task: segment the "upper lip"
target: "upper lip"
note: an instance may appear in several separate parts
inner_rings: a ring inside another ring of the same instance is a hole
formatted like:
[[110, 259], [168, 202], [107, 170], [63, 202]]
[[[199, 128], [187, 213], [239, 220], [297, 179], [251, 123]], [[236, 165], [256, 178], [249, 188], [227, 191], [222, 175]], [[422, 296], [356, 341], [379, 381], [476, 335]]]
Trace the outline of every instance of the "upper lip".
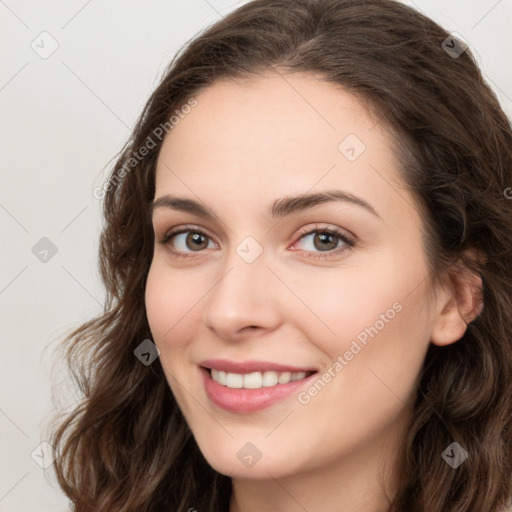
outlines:
[[224, 359], [210, 359], [199, 362], [199, 365], [209, 369], [214, 369], [227, 372], [244, 374], [248, 373], [257, 372], [273, 371], [278, 372], [316, 372], [316, 368], [306, 367], [299, 367], [264, 361], [260, 361], [252, 360], [240, 362], [232, 361]]

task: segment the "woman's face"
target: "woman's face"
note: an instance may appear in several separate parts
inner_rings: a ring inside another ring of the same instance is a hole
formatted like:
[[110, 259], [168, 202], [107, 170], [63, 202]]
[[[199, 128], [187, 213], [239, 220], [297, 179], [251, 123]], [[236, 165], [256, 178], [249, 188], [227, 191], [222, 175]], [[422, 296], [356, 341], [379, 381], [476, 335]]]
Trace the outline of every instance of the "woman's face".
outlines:
[[[153, 218], [155, 249], [146, 287], [146, 304], [149, 323], [167, 380], [205, 458], [220, 473], [239, 478], [278, 478], [366, 457], [367, 461], [381, 455], [385, 439], [396, 438], [408, 417], [422, 363], [429, 343], [433, 318], [427, 287], [429, 270], [422, 245], [421, 220], [414, 201], [401, 182], [389, 131], [373, 119], [353, 96], [307, 74], [285, 75], [270, 73], [244, 83], [219, 81], [196, 96], [198, 104], [168, 133], [158, 158]], [[234, 370], [213, 379], [202, 366]], [[257, 362], [259, 366], [225, 367], [210, 360], [236, 363]], [[287, 367], [318, 373], [288, 375]], [[170, 230], [185, 231], [159, 243]], [[312, 200], [290, 198], [319, 194], [324, 198]]]

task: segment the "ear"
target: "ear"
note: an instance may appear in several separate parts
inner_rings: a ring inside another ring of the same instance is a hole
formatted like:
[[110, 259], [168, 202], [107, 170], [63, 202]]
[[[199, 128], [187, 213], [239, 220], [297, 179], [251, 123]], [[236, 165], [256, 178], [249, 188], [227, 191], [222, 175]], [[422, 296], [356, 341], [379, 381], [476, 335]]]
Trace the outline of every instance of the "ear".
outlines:
[[[469, 324], [479, 316], [483, 310], [483, 285], [480, 276], [462, 263], [458, 262], [448, 268], [444, 284], [436, 296], [435, 311], [435, 316], [432, 324], [431, 341], [434, 345], [445, 346], [453, 343], [462, 338]], [[481, 262], [486, 260], [482, 252], [470, 248], [466, 253], [472, 260], [477, 259]]]

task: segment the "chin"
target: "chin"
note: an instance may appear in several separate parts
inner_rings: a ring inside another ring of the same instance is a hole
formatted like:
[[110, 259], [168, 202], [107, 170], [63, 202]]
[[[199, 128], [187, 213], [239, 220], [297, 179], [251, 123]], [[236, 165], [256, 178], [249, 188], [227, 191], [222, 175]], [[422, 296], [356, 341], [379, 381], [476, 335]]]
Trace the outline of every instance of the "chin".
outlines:
[[291, 473], [295, 468], [289, 467], [294, 457], [290, 453], [290, 460], [288, 464], [286, 455], [275, 451], [266, 455], [264, 449], [261, 450], [261, 457], [251, 465], [251, 461], [244, 462], [244, 454], [250, 452], [250, 449], [243, 452], [245, 443], [242, 443], [240, 447], [234, 443], [232, 447], [225, 449], [219, 445], [220, 451], [214, 450], [201, 450], [209, 465], [217, 472], [230, 477], [240, 479], [265, 479], [285, 477]]

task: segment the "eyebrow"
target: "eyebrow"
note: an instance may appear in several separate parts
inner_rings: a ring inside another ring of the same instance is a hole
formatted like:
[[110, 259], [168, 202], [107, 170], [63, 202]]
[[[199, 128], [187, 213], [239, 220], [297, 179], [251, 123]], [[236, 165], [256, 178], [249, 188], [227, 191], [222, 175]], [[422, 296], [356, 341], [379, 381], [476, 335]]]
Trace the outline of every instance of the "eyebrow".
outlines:
[[[279, 219], [293, 214], [297, 212], [303, 211], [318, 205], [335, 202], [347, 202], [358, 206], [365, 209], [375, 216], [382, 220], [382, 218], [377, 212], [372, 205], [365, 200], [359, 197], [347, 192], [339, 190], [331, 190], [319, 193], [303, 194], [295, 196], [290, 196], [281, 198], [274, 201], [269, 209], [268, 214], [271, 219]], [[164, 195], [151, 203], [149, 207], [149, 213], [151, 217], [157, 208], [163, 207], [179, 211], [186, 212], [208, 219], [214, 219], [219, 220], [218, 216], [211, 209], [199, 202], [193, 199], [168, 195]]]

